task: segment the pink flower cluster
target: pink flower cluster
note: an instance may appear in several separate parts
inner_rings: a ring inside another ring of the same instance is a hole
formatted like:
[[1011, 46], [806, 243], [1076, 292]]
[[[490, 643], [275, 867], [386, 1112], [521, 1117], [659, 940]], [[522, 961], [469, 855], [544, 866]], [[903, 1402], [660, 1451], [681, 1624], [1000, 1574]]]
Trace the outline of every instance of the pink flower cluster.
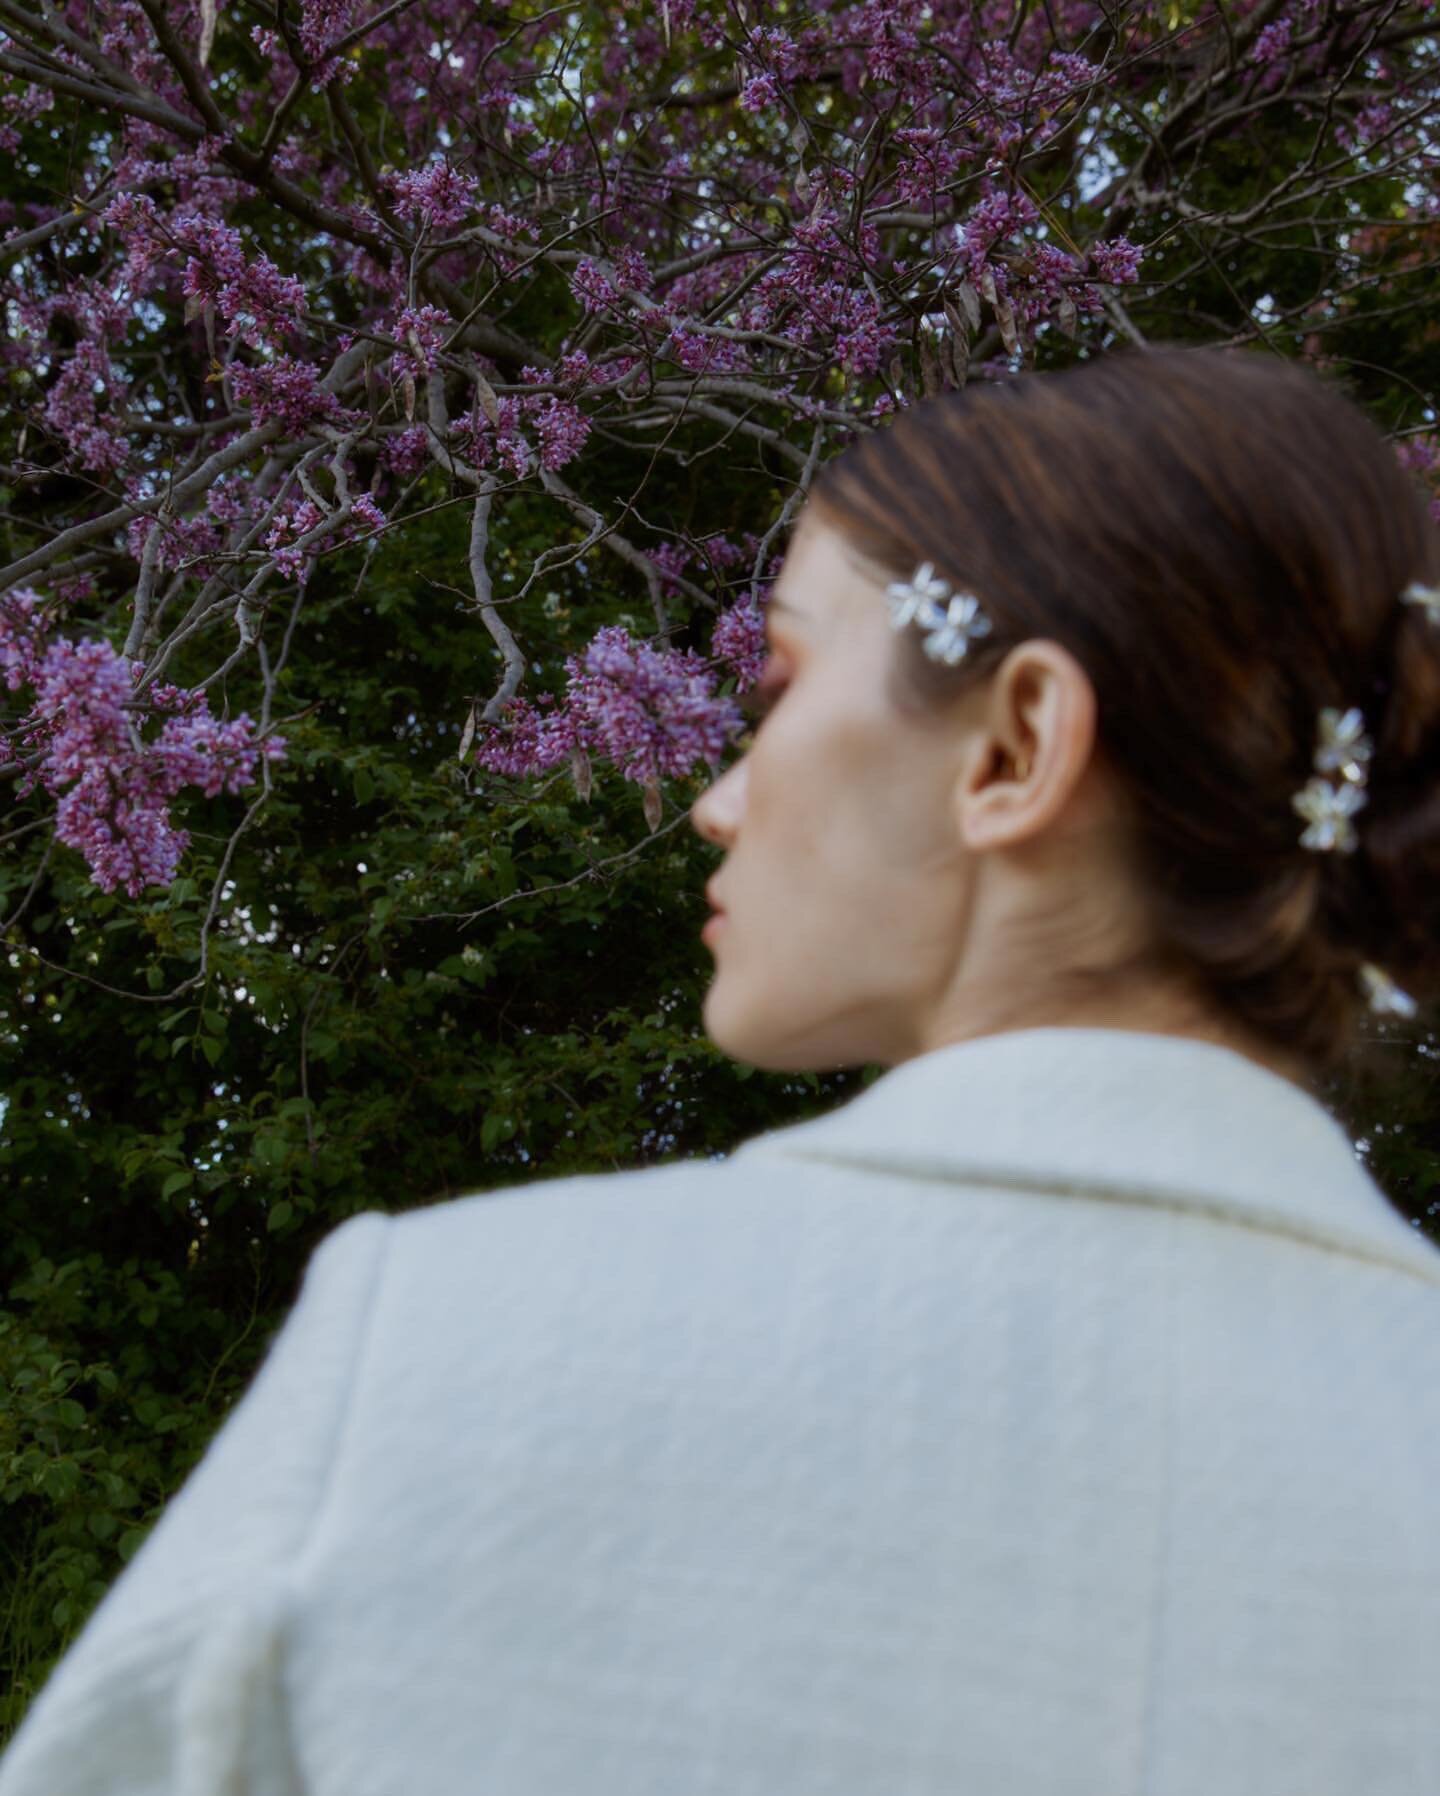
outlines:
[[311, 85], [318, 89], [328, 86], [337, 76], [347, 71], [347, 65], [340, 58], [326, 57], [329, 47], [351, 27], [357, 0], [300, 0], [300, 38], [303, 54], [311, 62]]
[[399, 312], [388, 334], [407, 345], [406, 350], [393, 356], [392, 365], [396, 376], [418, 378], [426, 372], [435, 370], [439, 364], [439, 350], [453, 329], [453, 322], [447, 313], [431, 304], [418, 307], [406, 307]]
[[585, 312], [601, 312], [618, 307], [620, 303], [620, 294], [615, 284], [596, 262], [589, 258], [583, 258], [576, 263], [570, 278], [570, 290]]
[[[567, 657], [568, 684], [563, 708], [547, 715], [524, 698], [510, 701], [505, 726], [485, 726], [473, 754], [476, 764], [488, 770], [522, 777], [544, 771], [581, 752], [613, 763], [627, 780], [645, 785], [688, 774], [700, 760], [714, 768], [744, 722], [736, 702], [714, 692], [714, 675], [706, 659], [694, 651], [660, 650], [635, 640], [617, 624], [600, 629], [581, 657]], [[749, 626], [742, 622], [724, 639], [742, 644]]]
[[421, 223], [441, 232], [451, 229], [467, 217], [475, 205], [476, 182], [444, 162], [435, 162], [423, 168], [405, 172], [394, 179], [396, 213], [404, 220]]
[[130, 444], [108, 407], [125, 399], [126, 385], [116, 377], [106, 345], [96, 336], [88, 333], [79, 339], [46, 396], [43, 414], [45, 423], [64, 441], [72, 457], [84, 468], [98, 473], [114, 473], [124, 465], [130, 452]]
[[[476, 398], [470, 414], [457, 425], [454, 433], [462, 453], [475, 467], [488, 468], [500, 464], [516, 478], [523, 478], [537, 462], [546, 470], [557, 471], [581, 453], [591, 430], [590, 420], [572, 401], [542, 394], [500, 396], [496, 406], [497, 422], [492, 422]], [[522, 428], [528, 421], [539, 444], [538, 455]]]
[[0, 597], [0, 669], [9, 692], [30, 686], [34, 702], [16, 729], [0, 737], [0, 765], [35, 758], [20, 778], [16, 795], [26, 798], [38, 784], [60, 797], [56, 810], [55, 838], [83, 854], [96, 886], [108, 893], [122, 886], [130, 897], [138, 897], [147, 885], [169, 885], [190, 837], [170, 821], [169, 802], [188, 784], [211, 796], [253, 785], [259, 758], [283, 759], [286, 741], [274, 735], [257, 744], [247, 713], [225, 722], [211, 716], [205, 694], [158, 683], [148, 692], [148, 708], [168, 715], [154, 741], [141, 738], [131, 695], [142, 670], [98, 639], [47, 641], [37, 595], [27, 588]]
[[1137, 280], [1143, 253], [1141, 249], [1124, 236], [1108, 240], [1098, 240], [1090, 247], [1090, 262], [1097, 278], [1110, 284], [1131, 284]]
[[1251, 47], [1250, 60], [1256, 65], [1267, 68], [1279, 62], [1289, 50], [1295, 23], [1287, 13], [1262, 28]]
[[737, 690], [747, 691], [758, 682], [766, 656], [763, 606], [747, 598], [728, 608], [715, 623], [711, 638], [712, 655], [730, 664], [737, 675]]
[[143, 290], [153, 269], [182, 254], [185, 258], [182, 282], [186, 299], [212, 305], [225, 328], [251, 346], [278, 346], [302, 324], [307, 301], [304, 284], [298, 277], [284, 274], [266, 254], [247, 259], [239, 230], [195, 211], [179, 210], [163, 216], [149, 196], [130, 193], [117, 196], [103, 215], [104, 222], [120, 231], [126, 244], [128, 275]]
[[896, 345], [897, 326], [882, 323], [880, 301], [858, 277], [862, 260], [873, 263], [881, 259], [878, 233], [870, 223], [859, 227], [860, 254], [842, 236], [839, 217], [826, 209], [796, 224], [791, 233], [792, 246], [780, 266], [769, 271], [757, 282], [746, 309], [747, 328], [783, 332], [797, 345], [832, 354], [844, 367], [857, 376], [873, 375]]
[[539, 441], [541, 467], [556, 472], [577, 456], [583, 448], [591, 430], [590, 419], [573, 403], [556, 397], [542, 400], [532, 415], [535, 434]]
[[321, 387], [319, 372], [313, 364], [284, 354], [269, 362], [253, 366], [237, 365], [231, 368], [229, 379], [237, 401], [248, 408], [256, 426], [279, 420], [290, 434], [301, 435], [315, 422], [343, 423], [348, 415], [333, 396]]
[[384, 465], [401, 479], [409, 479], [419, 473], [430, 461], [428, 434], [424, 426], [410, 425], [385, 439], [381, 453]]
[[313, 559], [313, 550], [297, 546], [297, 541], [322, 524], [326, 514], [316, 502], [306, 497], [281, 506], [274, 515], [264, 537], [264, 546], [272, 551], [276, 567], [281, 574], [303, 585], [308, 579]]
[[386, 528], [387, 519], [374, 497], [364, 492], [351, 500], [350, 515], [308, 544], [302, 540], [322, 525], [330, 515], [308, 496], [289, 501], [276, 511], [264, 538], [264, 544], [272, 553], [277, 570], [284, 576], [302, 585], [308, 580], [319, 548], [325, 543], [337, 544], [351, 540], [359, 533]]
[[732, 340], [700, 331], [682, 320], [675, 327], [666, 341], [663, 352], [688, 371], [698, 374], [749, 371], [750, 357], [745, 346]]

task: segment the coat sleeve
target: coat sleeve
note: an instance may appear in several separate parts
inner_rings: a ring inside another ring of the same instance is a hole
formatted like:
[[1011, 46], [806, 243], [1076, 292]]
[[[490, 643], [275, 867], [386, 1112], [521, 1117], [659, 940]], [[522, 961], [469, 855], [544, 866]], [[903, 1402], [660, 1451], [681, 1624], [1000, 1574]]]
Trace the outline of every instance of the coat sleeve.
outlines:
[[369, 1211], [332, 1230], [310, 1258], [299, 1297], [242, 1399], [33, 1702], [0, 1765], [0, 1796], [241, 1796], [245, 1792], [288, 1793], [302, 1788], [289, 1758], [281, 1659], [290, 1574], [322, 1509], [368, 1335], [388, 1242], [389, 1218]]

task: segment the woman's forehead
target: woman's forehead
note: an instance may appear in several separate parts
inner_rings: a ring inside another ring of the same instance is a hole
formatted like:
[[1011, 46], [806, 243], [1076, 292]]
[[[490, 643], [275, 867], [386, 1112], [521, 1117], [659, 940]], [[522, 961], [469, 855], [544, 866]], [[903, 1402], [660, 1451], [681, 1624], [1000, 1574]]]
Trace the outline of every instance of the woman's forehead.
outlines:
[[845, 613], [869, 607], [880, 590], [897, 576], [867, 552], [846, 533], [812, 510], [802, 513], [792, 534], [782, 568], [766, 604], [787, 621], [811, 627], [827, 622], [834, 623]]

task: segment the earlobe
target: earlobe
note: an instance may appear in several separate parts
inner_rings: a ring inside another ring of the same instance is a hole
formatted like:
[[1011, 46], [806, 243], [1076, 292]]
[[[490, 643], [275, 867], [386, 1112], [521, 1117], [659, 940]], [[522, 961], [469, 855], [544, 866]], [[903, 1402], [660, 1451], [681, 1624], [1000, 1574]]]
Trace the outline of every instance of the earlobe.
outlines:
[[995, 773], [987, 774], [982, 783], [962, 782], [958, 795], [960, 835], [965, 848], [974, 851], [985, 851], [1017, 842], [1032, 833], [1042, 819], [1037, 814], [1037, 791], [1028, 783], [1029, 771], [1019, 776], [1012, 761], [1005, 756]]

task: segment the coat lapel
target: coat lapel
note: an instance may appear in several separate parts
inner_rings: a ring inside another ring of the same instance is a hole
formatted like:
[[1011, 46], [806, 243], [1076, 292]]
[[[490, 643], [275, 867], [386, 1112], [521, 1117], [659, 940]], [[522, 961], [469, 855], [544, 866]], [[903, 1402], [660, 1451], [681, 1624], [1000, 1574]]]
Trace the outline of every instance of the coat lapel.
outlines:
[[732, 1162], [773, 1159], [852, 1166], [899, 1176], [1192, 1210], [1397, 1267], [1440, 1285], [1440, 1251], [1395, 1211], [1359, 1158], [1346, 1132], [1318, 1099], [1228, 1047], [1183, 1037], [1109, 1028], [1042, 1027], [995, 1034], [947, 1045], [891, 1068], [847, 1102], [817, 1118], [752, 1137], [731, 1155]]

